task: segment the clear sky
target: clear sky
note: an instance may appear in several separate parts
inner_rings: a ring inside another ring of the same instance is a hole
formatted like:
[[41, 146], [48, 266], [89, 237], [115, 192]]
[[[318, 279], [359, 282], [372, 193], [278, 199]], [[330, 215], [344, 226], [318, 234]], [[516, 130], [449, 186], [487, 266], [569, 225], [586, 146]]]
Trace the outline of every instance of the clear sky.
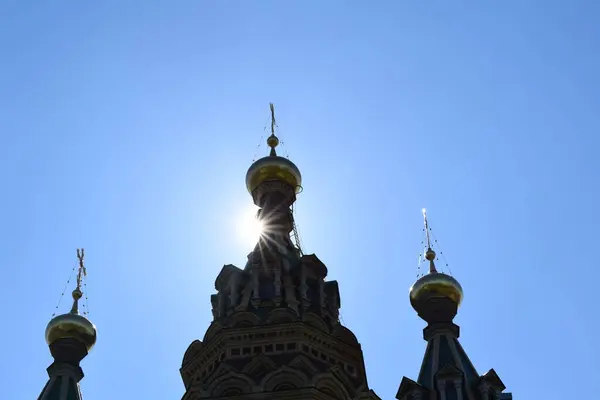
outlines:
[[[452, 270], [466, 292], [458, 318], [462, 343], [481, 375], [493, 367], [518, 399], [588, 398], [597, 376], [598, 345], [593, 338], [599, 327], [595, 233], [600, 220], [598, 209], [599, 54], [600, 4], [596, 1], [277, 1], [4, 1], [0, 3], [0, 247], [3, 361], [0, 366], [4, 400], [33, 400], [43, 388], [50, 359], [43, 332], [76, 259], [75, 248], [86, 247], [90, 317], [99, 329], [97, 345], [83, 363], [82, 391], [86, 400], [179, 399], [185, 391], [178, 372], [185, 349], [195, 339], [202, 338], [211, 318], [209, 295], [214, 292], [214, 280], [224, 263], [242, 266], [253, 245], [241, 237], [237, 228], [252, 203], [244, 184], [245, 172], [255, 156], [268, 154], [264, 144], [257, 148], [269, 117], [268, 102], [275, 102], [284, 151], [302, 170], [304, 191], [298, 198], [296, 216], [305, 252], [317, 254], [340, 285], [343, 319], [363, 344], [370, 386], [384, 399], [393, 399], [403, 375], [416, 379], [425, 347], [421, 321], [408, 303], [408, 289], [414, 281], [422, 233], [421, 207], [428, 208], [431, 225]], [[59, 307], [65, 313], [70, 307], [68, 296]]]

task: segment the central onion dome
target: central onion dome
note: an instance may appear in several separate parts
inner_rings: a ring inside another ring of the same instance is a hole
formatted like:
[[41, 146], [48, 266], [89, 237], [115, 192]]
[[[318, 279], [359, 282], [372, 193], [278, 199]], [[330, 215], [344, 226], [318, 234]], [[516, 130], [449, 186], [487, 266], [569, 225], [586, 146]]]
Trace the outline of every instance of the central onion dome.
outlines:
[[446, 298], [451, 300], [459, 306], [463, 298], [463, 290], [459, 282], [451, 276], [436, 271], [433, 261], [437, 254], [430, 248], [426, 251], [426, 259], [430, 261], [430, 273], [417, 280], [410, 289], [410, 302], [414, 309], [418, 311], [419, 305], [431, 298]]
[[88, 352], [92, 349], [96, 342], [96, 328], [93, 323], [83, 316], [78, 314], [77, 307], [77, 302], [82, 296], [82, 292], [78, 289], [73, 291], [74, 306], [70, 313], [57, 316], [51, 320], [47, 326], [45, 334], [47, 344], [50, 345], [61, 339], [76, 339], [85, 345]]
[[269, 156], [261, 158], [253, 163], [248, 170], [246, 177], [246, 182], [247, 190], [251, 193], [262, 183], [268, 181], [279, 181], [287, 184], [293, 188], [298, 194], [301, 190], [302, 179], [301, 174], [297, 166], [287, 158], [276, 156], [275, 148], [279, 143], [278, 138], [273, 134], [267, 139], [267, 143], [271, 148], [271, 152]]

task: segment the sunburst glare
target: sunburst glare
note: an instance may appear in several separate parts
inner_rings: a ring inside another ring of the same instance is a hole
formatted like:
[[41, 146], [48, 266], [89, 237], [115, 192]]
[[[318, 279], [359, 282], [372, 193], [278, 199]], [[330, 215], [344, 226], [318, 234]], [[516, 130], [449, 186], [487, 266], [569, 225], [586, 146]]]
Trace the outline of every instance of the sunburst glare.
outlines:
[[236, 224], [236, 228], [239, 240], [241, 241], [241, 244], [247, 247], [254, 247], [263, 232], [263, 223], [257, 219], [256, 216], [258, 209], [254, 204], [244, 210], [239, 217]]

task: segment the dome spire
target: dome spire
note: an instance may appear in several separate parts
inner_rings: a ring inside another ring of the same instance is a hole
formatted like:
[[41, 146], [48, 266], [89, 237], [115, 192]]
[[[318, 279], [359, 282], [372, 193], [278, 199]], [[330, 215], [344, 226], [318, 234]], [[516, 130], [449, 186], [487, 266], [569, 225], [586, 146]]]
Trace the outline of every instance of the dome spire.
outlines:
[[267, 145], [271, 148], [270, 155], [271, 156], [277, 156], [275, 148], [277, 147], [279, 143], [279, 139], [278, 138], [275, 134], [275, 129], [276, 125], [274, 105], [273, 103], [270, 103], [271, 119], [271, 134], [267, 140]]
[[[279, 140], [275, 133], [277, 126], [276, 122], [274, 105], [270, 102], [271, 120], [271, 135], [267, 138], [267, 143], [271, 149], [270, 154], [255, 161], [249, 168], [246, 174], [246, 185], [255, 205], [259, 207], [256, 216], [262, 227], [261, 234], [253, 251], [249, 254], [246, 268], [251, 271], [252, 279], [252, 285], [249, 293], [253, 306], [258, 307], [263, 300], [278, 305], [283, 301], [282, 281], [283, 271], [291, 270], [292, 266], [297, 265], [301, 256], [293, 214], [293, 205], [296, 200], [296, 195], [301, 191], [302, 177], [298, 168], [292, 161], [287, 158], [277, 155], [275, 148], [279, 144]], [[292, 231], [296, 243], [293, 243], [291, 236]]]
[[62, 339], [75, 339], [86, 347], [86, 354], [95, 345], [96, 339], [96, 327], [86, 317], [79, 314], [79, 301], [83, 295], [81, 288], [82, 284], [82, 280], [87, 274], [86, 268], [84, 264], [84, 249], [77, 249], [77, 255], [79, 264], [77, 273], [76, 288], [72, 291], [73, 304], [69, 313], [56, 316], [49, 323], [46, 330], [46, 340], [49, 346]]
[[84, 263], [84, 249], [77, 249], [77, 255], [79, 263], [77, 273], [76, 288], [72, 291], [73, 305], [69, 313], [56, 316], [48, 324], [46, 331], [46, 340], [54, 361], [47, 370], [50, 378], [43, 390], [38, 400], [81, 400], [81, 394], [79, 388], [79, 381], [84, 377], [80, 363], [87, 355], [96, 342], [96, 327], [84, 316], [80, 315], [78, 310], [79, 302], [83, 295], [81, 288], [83, 277], [87, 275]]
[[432, 231], [429, 225], [426, 210], [422, 208], [427, 246], [425, 257], [430, 263], [429, 272], [420, 277], [410, 288], [409, 296], [412, 307], [427, 324], [423, 331], [423, 337], [427, 342], [427, 346], [417, 381], [404, 377], [397, 394], [396, 399], [418, 398], [423, 399], [435, 398], [472, 399], [512, 399], [511, 394], [499, 395], [505, 387], [493, 370], [480, 377], [459, 341], [460, 327], [453, 322], [463, 298], [463, 289], [456, 279], [442, 271], [437, 271], [434, 262], [436, 254], [432, 247]]
[[435, 251], [432, 249], [431, 244], [430, 233], [427, 216], [426, 209], [423, 207], [422, 212], [424, 220], [424, 226], [426, 234], [427, 245], [427, 249], [425, 254], [425, 258], [429, 261], [429, 272], [430, 274], [438, 272], [435, 266], [434, 262], [436, 255]]
[[78, 315], [79, 314], [78, 307], [78, 301], [82, 298], [83, 294], [81, 289], [82, 277], [87, 276], [87, 272], [84, 263], [84, 248], [80, 249], [77, 249], [77, 256], [79, 264], [76, 282], [76, 287], [74, 291], [73, 289], [72, 295], [73, 301], [73, 305], [70, 313]]
[[[426, 210], [422, 208], [427, 245], [427, 249], [425, 253], [425, 257], [429, 262], [429, 272], [417, 280], [410, 289], [410, 300], [413, 307], [422, 318], [426, 320], [430, 324], [441, 319], [447, 321], [452, 321], [461, 302], [463, 297], [463, 291], [459, 282], [453, 277], [442, 272], [437, 271], [435, 264], [436, 254], [432, 248], [431, 235]], [[441, 301], [453, 305], [447, 310], [441, 311], [437, 309]]]
[[[255, 190], [262, 184], [266, 182], [279, 182], [290, 187], [295, 194], [299, 193], [302, 188], [301, 184], [302, 180], [301, 174], [296, 165], [288, 159], [284, 157], [278, 156], [275, 149], [279, 143], [279, 138], [275, 135], [276, 123], [274, 105], [270, 102], [271, 120], [271, 134], [267, 139], [267, 145], [271, 148], [269, 156], [261, 158], [253, 163], [250, 167], [246, 175], [246, 184], [248, 192], [254, 197], [255, 204], [259, 205], [261, 196], [256, 197]], [[292, 202], [295, 201], [295, 195]]]

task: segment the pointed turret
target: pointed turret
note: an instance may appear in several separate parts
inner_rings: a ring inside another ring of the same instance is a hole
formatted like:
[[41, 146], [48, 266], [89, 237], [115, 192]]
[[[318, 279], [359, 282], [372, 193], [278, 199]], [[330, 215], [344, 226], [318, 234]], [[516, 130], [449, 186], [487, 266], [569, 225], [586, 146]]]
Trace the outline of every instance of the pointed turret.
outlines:
[[252, 197], [255, 205], [259, 207], [257, 215], [262, 227], [262, 232], [253, 252], [249, 256], [245, 269], [251, 273], [253, 282], [251, 302], [255, 306], [266, 302], [278, 305], [283, 301], [282, 281], [283, 274], [295, 266], [300, 262], [300, 252], [291, 239], [290, 234], [294, 228], [294, 220], [291, 208], [296, 200], [296, 194], [300, 192], [302, 180], [301, 174], [297, 166], [288, 159], [277, 155], [276, 150], [279, 140], [275, 133], [276, 122], [273, 104], [271, 102], [271, 134], [267, 140], [270, 149], [270, 155], [262, 158], [253, 163], [248, 170], [246, 176], [246, 186]]
[[[292, 264], [297, 263], [300, 255], [290, 238], [290, 233], [294, 227], [294, 222], [291, 208], [296, 199], [296, 195], [301, 189], [302, 178], [298, 167], [288, 159], [277, 155], [276, 150], [279, 140], [275, 133], [276, 122], [273, 104], [271, 102], [271, 134], [267, 140], [267, 144], [271, 148], [270, 155], [262, 158], [253, 163], [248, 170], [246, 176], [246, 186], [251, 195], [256, 206], [260, 208], [257, 214], [263, 228], [262, 233], [254, 250], [249, 257], [247, 268], [256, 268], [260, 267], [267, 270], [275, 270], [280, 268], [279, 262], [282, 258], [288, 269]], [[253, 300], [257, 301], [258, 293], [254, 293]]]
[[84, 375], [80, 365], [81, 360], [86, 357], [88, 353], [95, 344], [96, 340], [96, 329], [93, 323], [79, 313], [79, 301], [83, 295], [81, 288], [82, 279], [86, 274], [84, 263], [84, 251], [78, 249], [77, 254], [79, 262], [77, 277], [77, 287], [72, 291], [73, 303], [70, 313], [56, 316], [49, 323], [46, 329], [46, 341], [49, 346], [54, 361], [48, 368], [49, 379], [37, 400], [81, 400], [82, 396], [79, 387], [79, 382]]
[[277, 155], [279, 140], [275, 134], [275, 121], [274, 108], [271, 103], [271, 134], [267, 140], [271, 153], [253, 163], [246, 174], [246, 186], [259, 210], [257, 216], [263, 228], [261, 235], [244, 268], [228, 265], [223, 267], [215, 282], [217, 293], [211, 296], [213, 320], [202, 341], [196, 340], [190, 345], [183, 358], [181, 373], [186, 390], [183, 400], [236, 398], [240, 400], [335, 399], [378, 400], [377, 396], [368, 386], [361, 346], [352, 332], [341, 324], [339, 316], [340, 299], [337, 281], [326, 281], [327, 267], [314, 255], [302, 255], [294, 223], [292, 207], [301, 188], [302, 179], [299, 169], [288, 159]]
[[417, 314], [428, 323], [422, 333], [428, 344], [417, 381], [404, 377], [402, 381], [396, 399], [403, 400], [452, 399], [465, 400], [485, 400], [512, 399], [512, 394], [501, 394], [505, 387], [493, 369], [481, 377], [477, 372], [458, 340], [460, 331], [458, 326], [453, 321], [463, 297], [463, 291], [459, 282], [451, 276], [437, 270], [435, 262], [437, 256], [431, 242], [429, 225], [425, 209], [423, 211], [427, 248], [424, 256], [429, 263], [429, 271], [415, 282], [410, 290], [410, 301]]

